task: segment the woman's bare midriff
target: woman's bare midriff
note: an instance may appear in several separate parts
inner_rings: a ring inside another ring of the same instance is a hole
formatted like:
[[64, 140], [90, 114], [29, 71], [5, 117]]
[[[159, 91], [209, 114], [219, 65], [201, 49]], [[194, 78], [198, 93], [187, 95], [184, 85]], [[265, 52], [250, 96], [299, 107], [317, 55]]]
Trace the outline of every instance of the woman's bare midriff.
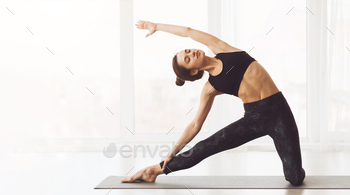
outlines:
[[250, 64], [245, 73], [241, 82], [240, 87], [238, 92], [238, 96], [241, 100], [242, 98], [243, 103], [248, 103], [257, 101], [263, 99], [272, 95], [278, 92], [279, 92], [279, 90], [268, 73], [263, 67], [261, 64], [256, 61], [255, 61]]

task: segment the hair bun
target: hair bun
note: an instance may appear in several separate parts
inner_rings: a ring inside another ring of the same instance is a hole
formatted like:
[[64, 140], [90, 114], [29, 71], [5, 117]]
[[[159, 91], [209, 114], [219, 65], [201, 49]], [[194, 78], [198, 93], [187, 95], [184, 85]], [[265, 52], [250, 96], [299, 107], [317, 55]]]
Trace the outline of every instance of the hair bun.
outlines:
[[176, 77], [176, 83], [175, 81], [176, 85], [181, 86], [186, 82], [178, 77]]

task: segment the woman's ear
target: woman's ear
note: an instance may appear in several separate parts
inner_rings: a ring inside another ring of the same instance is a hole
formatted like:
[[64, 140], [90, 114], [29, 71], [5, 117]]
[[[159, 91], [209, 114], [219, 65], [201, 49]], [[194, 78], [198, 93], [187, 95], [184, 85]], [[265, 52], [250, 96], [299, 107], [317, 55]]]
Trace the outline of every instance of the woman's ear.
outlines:
[[190, 75], [193, 76], [197, 74], [198, 73], [198, 69], [193, 69], [192, 71], [191, 69]]

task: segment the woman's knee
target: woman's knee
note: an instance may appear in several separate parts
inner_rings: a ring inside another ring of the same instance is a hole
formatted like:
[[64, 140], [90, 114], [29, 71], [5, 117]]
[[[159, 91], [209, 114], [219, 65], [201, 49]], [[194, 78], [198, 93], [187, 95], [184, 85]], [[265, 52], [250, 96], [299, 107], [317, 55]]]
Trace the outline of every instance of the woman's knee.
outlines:
[[289, 181], [293, 186], [298, 186], [302, 185], [303, 182], [305, 177], [305, 170], [302, 168], [301, 174], [297, 174], [288, 178], [286, 178], [288, 182]]
[[294, 186], [299, 186], [303, 183], [303, 179], [293, 179], [291, 180], [287, 180]]

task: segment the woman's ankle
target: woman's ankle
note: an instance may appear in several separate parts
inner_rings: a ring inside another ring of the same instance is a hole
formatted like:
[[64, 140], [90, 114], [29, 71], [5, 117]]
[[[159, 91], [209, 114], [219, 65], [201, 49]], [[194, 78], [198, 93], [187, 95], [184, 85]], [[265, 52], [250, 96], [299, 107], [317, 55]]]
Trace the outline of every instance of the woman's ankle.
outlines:
[[152, 174], [157, 175], [164, 174], [164, 173], [161, 168], [159, 164], [155, 164], [157, 165], [153, 165], [149, 167], [152, 173]]

